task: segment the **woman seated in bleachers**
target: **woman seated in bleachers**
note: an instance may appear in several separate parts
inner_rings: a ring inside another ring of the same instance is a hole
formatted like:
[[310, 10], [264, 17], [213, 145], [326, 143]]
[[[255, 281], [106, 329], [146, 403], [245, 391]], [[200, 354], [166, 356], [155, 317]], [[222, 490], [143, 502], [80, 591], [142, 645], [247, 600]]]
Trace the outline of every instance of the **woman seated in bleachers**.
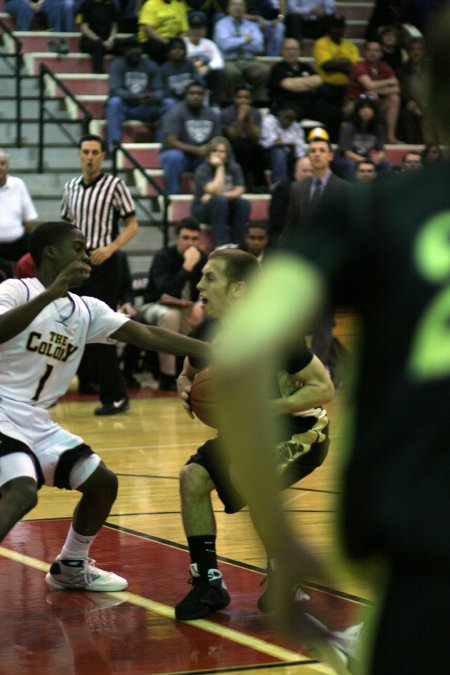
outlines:
[[339, 148], [333, 162], [333, 168], [336, 173], [345, 179], [352, 180], [358, 163], [364, 159], [370, 159], [375, 165], [379, 173], [390, 165], [385, 158], [384, 145], [384, 133], [380, 120], [377, 100], [373, 97], [366, 95], [361, 95], [356, 103], [350, 120], [342, 123], [339, 136]]

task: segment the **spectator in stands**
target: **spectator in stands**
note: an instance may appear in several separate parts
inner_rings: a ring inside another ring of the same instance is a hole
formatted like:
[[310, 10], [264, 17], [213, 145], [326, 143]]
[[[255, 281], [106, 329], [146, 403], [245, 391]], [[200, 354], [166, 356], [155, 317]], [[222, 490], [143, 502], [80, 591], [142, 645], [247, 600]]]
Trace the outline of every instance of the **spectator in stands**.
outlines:
[[356, 45], [343, 37], [346, 26], [345, 16], [333, 15], [327, 19], [327, 34], [315, 41], [312, 53], [316, 69], [323, 82], [322, 89], [337, 105], [341, 106], [349, 80], [349, 75], [352, 64], [357, 63], [360, 59], [359, 51]]
[[186, 58], [187, 49], [183, 38], [179, 37], [175, 37], [170, 39], [167, 45], [167, 59], [161, 66], [160, 71], [164, 92], [164, 113], [173, 105], [183, 100], [185, 91], [188, 84], [197, 79], [197, 72], [195, 67], [191, 61]]
[[382, 60], [389, 65], [396, 74], [402, 63], [403, 59], [400, 36], [400, 31], [396, 26], [388, 25], [380, 28], [378, 32], [378, 37], [382, 51]]
[[424, 148], [422, 152], [422, 160], [424, 165], [431, 164], [444, 161], [444, 156], [441, 148], [438, 143], [428, 143]]
[[400, 68], [398, 74], [402, 97], [401, 127], [404, 138], [407, 143], [423, 143], [427, 136], [433, 136], [426, 119], [425, 79], [427, 66], [425, 44], [423, 38], [413, 38], [407, 43], [408, 60]]
[[85, 0], [78, 9], [75, 20], [81, 31], [80, 46], [80, 51], [91, 54], [92, 66], [92, 72], [100, 74], [104, 73], [104, 56], [111, 53], [113, 49], [115, 37], [117, 33], [117, 14], [115, 6], [112, 0]]
[[273, 185], [271, 191], [271, 198], [269, 206], [269, 237], [271, 247], [275, 247], [286, 224], [289, 202], [290, 189], [292, 180], [299, 181], [312, 176], [312, 165], [309, 156], [305, 155], [297, 159], [294, 170], [294, 175], [287, 181]]
[[225, 60], [224, 76], [225, 80], [225, 93], [230, 101], [236, 89], [238, 82], [244, 80], [252, 86], [254, 100], [259, 101], [266, 99], [266, 83], [269, 71], [267, 66], [257, 59], [258, 54], [264, 54], [264, 42], [263, 35], [257, 23], [245, 18], [246, 5], [244, 0], [229, 0], [227, 7], [228, 16], [224, 17], [216, 23], [214, 33], [214, 40], [220, 49]]
[[[198, 297], [197, 285], [201, 277], [201, 271], [207, 260], [207, 256], [198, 246], [200, 231], [198, 222], [192, 218], [183, 218], [175, 228], [175, 242], [155, 252], [149, 271], [148, 284], [144, 298], [144, 303], [137, 316], [142, 321], [151, 325], [155, 325], [185, 334], [189, 333], [192, 327], [189, 321], [189, 316]], [[164, 353], [158, 353], [160, 370], [159, 385], [160, 390], [176, 390], [176, 356]]]
[[296, 107], [292, 103], [286, 102], [280, 106], [276, 115], [270, 114], [266, 115], [263, 120], [260, 144], [265, 149], [269, 167], [272, 173], [272, 183], [288, 181], [296, 159], [305, 154], [305, 139], [303, 129], [300, 123], [296, 121], [297, 115]]
[[246, 224], [244, 242], [239, 248], [251, 254], [256, 257], [259, 263], [262, 263], [270, 251], [269, 244], [268, 224], [267, 221], [259, 220], [257, 221], [251, 221]]
[[221, 100], [223, 84], [223, 77], [224, 61], [221, 53], [215, 42], [205, 37], [206, 33], [207, 20], [204, 12], [191, 12], [189, 15], [189, 30], [187, 34], [184, 38], [187, 50], [187, 58], [190, 59], [196, 68], [198, 74], [204, 81], [210, 93], [209, 98], [209, 104], [215, 108], [219, 108], [221, 104]]
[[219, 246], [231, 242], [241, 244], [244, 238], [244, 227], [249, 218], [251, 205], [249, 201], [241, 196], [245, 191], [244, 177], [241, 168], [231, 156], [231, 147], [229, 141], [224, 137], [216, 136], [209, 142], [205, 161], [196, 168], [195, 175], [195, 187], [192, 214], [199, 222], [211, 225], [214, 246]]
[[135, 36], [130, 36], [123, 40], [123, 55], [114, 59], [110, 69], [109, 80], [109, 97], [106, 108], [107, 130], [108, 142], [110, 146], [120, 142], [122, 125], [125, 120], [140, 120], [147, 123], [156, 122], [160, 117], [163, 94], [162, 83], [158, 66], [147, 57], [142, 55], [141, 45]]
[[286, 28], [287, 36], [294, 38], [300, 42], [305, 38], [316, 39], [320, 38], [325, 33], [327, 18], [335, 13], [335, 4], [334, 0], [287, 0], [287, 5]]
[[188, 85], [185, 92], [184, 101], [174, 105], [162, 118], [163, 145], [160, 160], [164, 173], [166, 190], [168, 194], [180, 194], [182, 173], [186, 171], [194, 171], [203, 160], [206, 155], [209, 141], [220, 133], [221, 127], [218, 115], [210, 108], [204, 104], [206, 93], [205, 85], [200, 82], [193, 82]]
[[268, 56], [279, 56], [285, 34], [284, 16], [282, 14], [280, 8], [279, 0], [248, 0], [246, 19], [257, 22], [264, 36], [265, 46], [264, 53]]
[[363, 94], [356, 103], [350, 120], [342, 123], [339, 138], [339, 149], [334, 158], [333, 167], [336, 173], [347, 180], [353, 180], [354, 175], [358, 162], [364, 159], [371, 159], [379, 172], [388, 168], [389, 164], [385, 158], [384, 145], [384, 135], [383, 128], [379, 120], [378, 101]]
[[25, 183], [21, 178], [9, 175], [9, 156], [4, 150], [0, 149], [0, 267], [8, 278], [12, 275], [12, 263], [17, 262], [28, 250], [28, 235], [34, 229], [38, 215]]
[[60, 0], [7, 0], [4, 4], [4, 11], [12, 15], [16, 19], [16, 31], [29, 31], [33, 20], [37, 14], [41, 14], [45, 17], [48, 28], [53, 31], [58, 32], [64, 31], [65, 27], [65, 10], [64, 3]]
[[379, 38], [378, 32], [380, 28], [384, 26], [393, 25], [400, 29], [406, 24], [415, 26], [418, 16], [414, 2], [402, 0], [376, 0], [374, 5], [372, 14], [366, 28], [365, 37], [367, 41], [378, 40]]
[[401, 167], [403, 172], [405, 173], [418, 171], [422, 168], [423, 164], [422, 160], [422, 156], [420, 152], [411, 150], [407, 152], [403, 155]]
[[346, 110], [347, 114], [351, 113], [355, 101], [363, 94], [370, 95], [379, 99], [381, 115], [385, 125], [385, 139], [387, 143], [399, 143], [396, 137], [396, 132], [400, 106], [400, 92], [399, 83], [391, 68], [381, 60], [382, 52], [379, 42], [373, 41], [367, 43], [365, 51], [365, 59], [353, 65], [350, 72], [350, 80], [346, 95]]
[[357, 163], [356, 169], [354, 177], [356, 183], [370, 183], [376, 180], [378, 175], [376, 165], [369, 159], [363, 159]]
[[[333, 201], [343, 199], [349, 189], [349, 183], [335, 175], [331, 169], [333, 154], [330, 143], [324, 130], [319, 128], [312, 131], [312, 135], [308, 137], [308, 154], [312, 167], [312, 177], [298, 182], [293, 182], [290, 189], [289, 202], [286, 228], [282, 238], [308, 225], [319, 204], [329, 203], [333, 209]], [[325, 310], [313, 333], [311, 348], [328, 370], [334, 385], [338, 386], [341, 380], [343, 363], [342, 359], [343, 353], [340, 343], [333, 335], [334, 317], [329, 311]]]
[[224, 134], [230, 142], [236, 160], [243, 170], [245, 182], [250, 192], [267, 192], [267, 185], [264, 172], [264, 154], [259, 142], [261, 134], [262, 117], [260, 111], [252, 105], [251, 93], [247, 85], [240, 85], [234, 94], [233, 103], [222, 111], [222, 122]]
[[299, 42], [292, 38], [285, 38], [281, 52], [282, 60], [272, 66], [268, 83], [270, 99], [272, 103], [272, 111], [276, 112], [276, 107], [286, 102], [296, 105], [298, 120], [306, 118], [318, 121], [325, 125], [332, 139], [336, 140], [341, 120], [341, 111], [339, 106], [328, 99], [327, 95], [323, 96], [322, 79], [309, 64], [300, 60], [301, 51]]
[[171, 38], [178, 37], [186, 33], [188, 29], [187, 11], [185, 2], [181, 0], [151, 0], [143, 3], [138, 18], [138, 37], [142, 45], [145, 52], [155, 61], [160, 64], [166, 59], [168, 42]]

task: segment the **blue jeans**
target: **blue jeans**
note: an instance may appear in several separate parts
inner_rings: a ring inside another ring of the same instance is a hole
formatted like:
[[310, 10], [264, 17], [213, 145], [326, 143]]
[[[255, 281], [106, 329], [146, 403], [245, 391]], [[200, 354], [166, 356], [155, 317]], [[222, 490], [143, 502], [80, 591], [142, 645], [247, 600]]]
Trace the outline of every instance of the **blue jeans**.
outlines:
[[[16, 30], [21, 31], [29, 31], [33, 19], [36, 14], [26, 0], [7, 0], [4, 7], [4, 11], [14, 16], [16, 20]], [[60, 0], [45, 0], [43, 5], [42, 12], [45, 15], [48, 27], [54, 31], [63, 31], [65, 27], [65, 10], [64, 3]]]
[[214, 196], [206, 203], [193, 204], [192, 214], [199, 222], [211, 225], [213, 233], [213, 241], [215, 246], [226, 244], [231, 242], [237, 244], [243, 243], [245, 225], [249, 218], [251, 205], [249, 201], [240, 197], [235, 199], [230, 200], [223, 196]]
[[125, 120], [139, 120], [143, 122], [153, 122], [159, 119], [160, 113], [160, 107], [156, 105], [145, 105], [141, 104], [135, 105], [130, 105], [117, 96], [115, 96], [107, 100], [106, 113], [108, 143], [120, 142], [122, 125]]
[[279, 182], [285, 182], [290, 180], [289, 172], [289, 155], [284, 146], [273, 146], [266, 151], [271, 172], [272, 172], [272, 184]]
[[270, 56], [279, 56], [280, 54], [282, 43], [284, 39], [285, 33], [285, 24], [277, 22], [274, 27], [269, 21], [268, 24], [264, 31], [265, 37], [266, 48], [265, 49], [265, 55]]
[[167, 149], [160, 152], [160, 162], [164, 172], [166, 194], [179, 194], [181, 190], [181, 180], [183, 172], [189, 171], [193, 172], [204, 159], [196, 155], [187, 154], [180, 150], [176, 149]]

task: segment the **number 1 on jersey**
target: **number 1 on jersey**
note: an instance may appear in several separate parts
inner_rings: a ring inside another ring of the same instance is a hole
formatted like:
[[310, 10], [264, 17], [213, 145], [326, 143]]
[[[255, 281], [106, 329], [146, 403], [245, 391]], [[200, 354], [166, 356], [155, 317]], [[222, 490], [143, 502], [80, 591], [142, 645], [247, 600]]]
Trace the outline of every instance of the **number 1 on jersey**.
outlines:
[[31, 400], [34, 401], [38, 401], [44, 387], [53, 370], [53, 365], [47, 364], [44, 372], [40, 379], [36, 390], [34, 395]]

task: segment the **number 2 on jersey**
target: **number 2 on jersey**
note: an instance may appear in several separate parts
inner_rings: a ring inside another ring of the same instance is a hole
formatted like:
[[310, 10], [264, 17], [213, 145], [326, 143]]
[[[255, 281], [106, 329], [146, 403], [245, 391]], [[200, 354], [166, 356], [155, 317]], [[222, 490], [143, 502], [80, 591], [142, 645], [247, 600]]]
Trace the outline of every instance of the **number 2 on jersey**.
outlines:
[[34, 401], [38, 401], [44, 387], [53, 370], [53, 366], [47, 363], [45, 371], [39, 380], [35, 393], [31, 400]]
[[418, 235], [415, 252], [415, 261], [422, 276], [432, 283], [442, 284], [442, 288], [438, 292], [424, 312], [418, 323], [413, 342], [412, 351], [409, 363], [410, 371], [413, 376], [421, 380], [450, 374], [450, 211], [445, 211], [438, 214], [428, 221]]

